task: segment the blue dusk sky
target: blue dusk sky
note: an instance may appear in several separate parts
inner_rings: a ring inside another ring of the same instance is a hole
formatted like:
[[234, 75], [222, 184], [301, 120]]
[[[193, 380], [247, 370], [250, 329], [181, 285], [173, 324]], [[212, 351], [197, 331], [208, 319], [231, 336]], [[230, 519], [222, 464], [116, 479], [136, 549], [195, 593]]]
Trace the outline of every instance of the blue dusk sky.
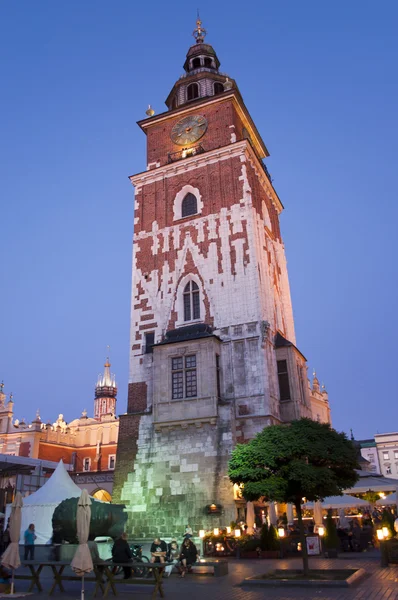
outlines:
[[[196, 4], [185, 2], [134, 2], [130, 0], [71, 0], [62, 3], [51, 0], [2, 0], [0, 7], [0, 114], [1, 282], [0, 375], [7, 393], [14, 392], [15, 417], [31, 420], [39, 408], [42, 419], [54, 421], [59, 412], [69, 421], [86, 408], [92, 413], [95, 382], [110, 344], [112, 368], [119, 384], [118, 413], [126, 410], [128, 372], [133, 190], [127, 176], [145, 170], [145, 136], [136, 125], [150, 103], [158, 113], [165, 110], [164, 101], [182, 69], [196, 17]], [[398, 97], [397, 90], [398, 45], [397, 40], [398, 2], [389, 0], [377, 3], [364, 0], [291, 0], [248, 2], [202, 0], [199, 7], [204, 26], [221, 62], [221, 70], [236, 79], [247, 106], [271, 154], [267, 164], [284, 207], [281, 222], [288, 263], [298, 346], [329, 392], [334, 427], [362, 437], [398, 429], [397, 374], [397, 282], [396, 265]]]

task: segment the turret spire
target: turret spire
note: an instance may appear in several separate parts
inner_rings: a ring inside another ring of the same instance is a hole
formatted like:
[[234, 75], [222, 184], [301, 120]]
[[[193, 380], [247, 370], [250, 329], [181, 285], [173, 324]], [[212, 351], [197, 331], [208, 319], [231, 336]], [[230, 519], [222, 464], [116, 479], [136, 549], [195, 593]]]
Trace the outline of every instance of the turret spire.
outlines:
[[202, 27], [202, 21], [200, 20], [199, 11], [197, 13], [196, 27], [194, 31], [193, 32], [193, 36], [196, 40], [196, 43], [199, 44], [204, 42], [205, 37], [207, 33], [205, 29], [203, 28]]

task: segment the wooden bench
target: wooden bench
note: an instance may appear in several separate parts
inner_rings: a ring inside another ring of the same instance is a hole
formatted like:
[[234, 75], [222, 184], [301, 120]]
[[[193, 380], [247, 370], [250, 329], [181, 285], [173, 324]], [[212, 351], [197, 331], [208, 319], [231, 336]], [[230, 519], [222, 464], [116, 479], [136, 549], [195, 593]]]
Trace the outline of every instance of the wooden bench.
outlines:
[[[152, 593], [152, 600], [154, 600], [159, 592], [160, 597], [164, 597], [163, 582], [164, 567], [172, 565], [174, 563], [166, 563], [162, 564], [158, 563], [116, 563], [105, 561], [94, 565], [93, 575], [89, 574], [84, 576], [84, 583], [95, 583], [95, 588], [93, 594], [94, 598], [100, 590], [103, 598], [107, 597], [111, 590], [114, 596], [117, 596], [116, 585], [120, 584], [151, 585], [155, 587]], [[60, 593], [66, 591], [62, 583], [66, 581], [82, 581], [82, 577], [75, 574], [64, 574], [65, 567], [70, 567], [70, 562], [60, 561], [22, 561], [21, 565], [29, 568], [30, 575], [18, 573], [18, 570], [15, 571], [15, 579], [26, 580], [32, 581], [27, 592], [34, 591], [35, 586], [40, 593], [43, 589], [40, 579], [42, 575], [42, 571], [44, 567], [49, 567], [53, 575], [53, 583], [48, 595], [53, 595], [57, 587]], [[134, 569], [135, 565], [141, 572], [146, 570], [151, 577], [137, 577], [132, 572], [132, 577], [128, 579], [118, 577], [118, 573], [119, 567], [128, 567]]]
[[[191, 565], [193, 567], [213, 567], [213, 573], [214, 577], [224, 576], [228, 574], [228, 561], [216, 559], [212, 560], [203, 559], [197, 562], [196, 562]], [[197, 570], [196, 574], [200, 574], [202, 572]]]

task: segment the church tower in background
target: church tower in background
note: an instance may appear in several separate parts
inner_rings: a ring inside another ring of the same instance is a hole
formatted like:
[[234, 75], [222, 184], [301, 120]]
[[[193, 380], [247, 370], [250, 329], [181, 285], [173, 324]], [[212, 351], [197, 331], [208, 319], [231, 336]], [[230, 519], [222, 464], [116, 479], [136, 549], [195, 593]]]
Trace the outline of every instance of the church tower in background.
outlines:
[[[127, 413], [121, 416], [113, 500], [125, 503], [129, 514], [129, 533], [138, 537], [180, 534], [187, 522], [196, 530], [225, 525], [236, 519], [238, 502], [227, 476], [228, 457], [236, 443], [247, 441], [268, 425], [312, 416], [311, 397], [305, 358], [297, 348], [284, 247], [278, 220], [283, 207], [263, 161], [269, 153], [244, 103], [235, 81], [219, 71], [220, 62], [212, 46], [205, 42], [206, 33], [198, 19], [194, 35], [197, 42], [188, 50], [182, 75], [166, 98], [167, 111], [156, 116], [150, 108], [146, 119], [138, 123], [147, 138], [147, 170], [130, 178], [135, 188], [135, 199], [129, 390]], [[329, 419], [327, 396], [320, 395], [318, 413], [323, 421]]]

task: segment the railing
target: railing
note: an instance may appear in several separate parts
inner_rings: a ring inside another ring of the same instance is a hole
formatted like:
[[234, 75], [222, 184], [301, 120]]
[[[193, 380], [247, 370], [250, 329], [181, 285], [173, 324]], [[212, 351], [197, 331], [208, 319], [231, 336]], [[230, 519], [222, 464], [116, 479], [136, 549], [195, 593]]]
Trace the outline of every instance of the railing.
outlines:
[[201, 153], [205, 152], [204, 148], [200, 145], [199, 145], [183, 149], [179, 151], [171, 153], [168, 153], [168, 164], [182, 159], [191, 157]]

